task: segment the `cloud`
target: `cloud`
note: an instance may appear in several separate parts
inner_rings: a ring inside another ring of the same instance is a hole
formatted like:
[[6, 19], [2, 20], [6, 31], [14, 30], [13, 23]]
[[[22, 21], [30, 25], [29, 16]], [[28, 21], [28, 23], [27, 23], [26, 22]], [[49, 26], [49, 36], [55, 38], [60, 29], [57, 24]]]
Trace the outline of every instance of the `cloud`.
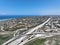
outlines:
[[1, 13], [2, 15], [6, 15], [8, 13]]
[[41, 15], [60, 15], [60, 10], [43, 10], [39, 12]]
[[2, 12], [0, 12], [0, 15], [6, 15], [8, 13]]

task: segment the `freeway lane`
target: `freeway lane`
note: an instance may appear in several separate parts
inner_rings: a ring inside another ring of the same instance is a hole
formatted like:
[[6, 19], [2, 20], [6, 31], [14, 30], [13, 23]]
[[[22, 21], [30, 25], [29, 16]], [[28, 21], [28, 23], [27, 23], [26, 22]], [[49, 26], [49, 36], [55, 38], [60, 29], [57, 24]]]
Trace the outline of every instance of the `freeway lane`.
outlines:
[[22, 37], [18, 39], [17, 39], [14, 41], [8, 44], [9, 45], [18, 45], [21, 41], [22, 40], [27, 37], [25, 36], [23, 37]]

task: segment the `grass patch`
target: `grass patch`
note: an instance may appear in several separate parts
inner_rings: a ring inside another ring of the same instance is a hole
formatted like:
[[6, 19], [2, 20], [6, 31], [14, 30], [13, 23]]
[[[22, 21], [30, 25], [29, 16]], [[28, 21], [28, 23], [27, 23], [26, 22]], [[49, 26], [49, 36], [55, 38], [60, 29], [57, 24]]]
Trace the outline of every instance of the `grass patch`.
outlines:
[[24, 45], [42, 45], [45, 41], [47, 39], [36, 39], [34, 40], [29, 42]]
[[1, 45], [5, 42], [11, 38], [12, 38], [12, 35], [0, 35], [0, 45]]

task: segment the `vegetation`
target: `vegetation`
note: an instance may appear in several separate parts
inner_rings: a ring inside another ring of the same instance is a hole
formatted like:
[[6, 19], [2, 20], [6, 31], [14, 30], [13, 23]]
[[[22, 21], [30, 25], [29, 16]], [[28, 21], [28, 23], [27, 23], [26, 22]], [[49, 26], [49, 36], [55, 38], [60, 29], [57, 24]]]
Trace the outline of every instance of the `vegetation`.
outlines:
[[5, 42], [11, 38], [12, 38], [12, 34], [8, 35], [0, 35], [0, 45], [1, 45]]
[[42, 45], [45, 41], [47, 39], [36, 39], [32, 41], [25, 44], [26, 45]]

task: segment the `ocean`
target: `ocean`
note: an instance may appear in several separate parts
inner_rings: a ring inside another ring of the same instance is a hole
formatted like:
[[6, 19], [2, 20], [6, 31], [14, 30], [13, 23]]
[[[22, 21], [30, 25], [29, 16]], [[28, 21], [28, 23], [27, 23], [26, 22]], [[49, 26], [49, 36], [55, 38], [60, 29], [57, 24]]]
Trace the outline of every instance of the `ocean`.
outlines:
[[[28, 17], [27, 15], [0, 15], [0, 20], [5, 19], [15, 18], [19, 18]], [[29, 14], [29, 16], [30, 16], [30, 15]]]
[[0, 15], [0, 20], [4, 19], [15, 18], [21, 18], [26, 16], [18, 15]]
[[3, 19], [15, 18], [22, 18], [26, 17], [37, 16], [43, 16], [41, 15], [0, 15], [0, 20]]
[[23, 18], [28, 17], [37, 16], [39, 15], [0, 15], [0, 21], [7, 20], [13, 18]]

